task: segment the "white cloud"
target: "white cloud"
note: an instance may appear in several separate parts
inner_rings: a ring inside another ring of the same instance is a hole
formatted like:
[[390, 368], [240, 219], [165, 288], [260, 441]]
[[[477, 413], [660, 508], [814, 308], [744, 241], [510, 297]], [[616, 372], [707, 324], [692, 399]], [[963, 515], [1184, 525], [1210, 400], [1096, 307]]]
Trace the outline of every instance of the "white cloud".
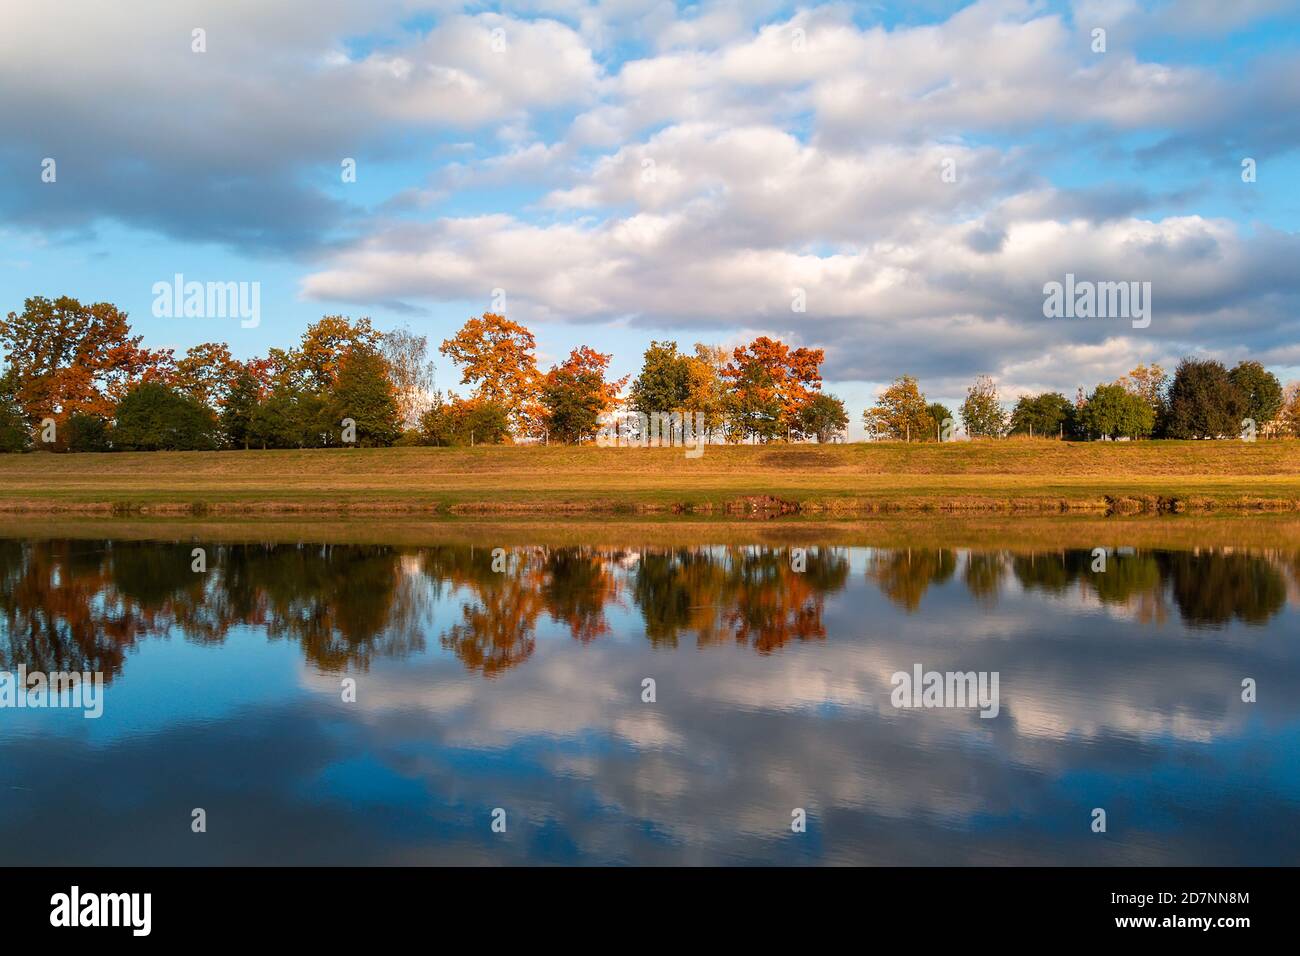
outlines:
[[[510, 12], [467, 14], [455, 3], [384, 0], [362, 12], [349, 3], [146, 3], [122, 12], [87, 0], [69, 9], [81, 29], [67, 32], [29, 4], [0, 7], [0, 35], [20, 38], [0, 61], [0, 212], [13, 228], [74, 231], [105, 217], [187, 240], [290, 252], [306, 261], [305, 298], [373, 304], [478, 299], [503, 286], [520, 318], [687, 328], [721, 339], [757, 327], [827, 348], [832, 377], [878, 383], [905, 368], [946, 382], [981, 371], [1000, 372], [1012, 390], [1032, 380], [1071, 388], [1068, 365], [1104, 348], [1117, 364], [1197, 349], [1248, 350], [1269, 360], [1296, 362], [1296, 233], [1234, 220], [1220, 194], [1198, 214], [1195, 201], [1212, 187], [1177, 169], [1167, 195], [1154, 195], [1140, 166], [1191, 151], [1206, 158], [1217, 190], [1235, 188], [1238, 141], [1272, 157], [1297, 147], [1287, 64], [1272, 60], [1231, 71], [1137, 56], [1138, 41], [1178, 11], [1093, 3], [1060, 14], [1020, 0], [984, 0], [924, 25], [873, 26], [870, 12], [835, 3], [789, 12], [768, 1], [703, 3], [682, 11], [665, 0], [509, 4]], [[1101, 323], [1044, 324], [1041, 285], [1068, 272], [1152, 281], [1158, 311], [1147, 333]], [[56, 191], [35, 192], [30, 156], [56, 155], [67, 172]], [[360, 156], [367, 191], [331, 193], [340, 157]], [[1089, 49], [1091, 23], [1104, 20], [1112, 33], [1105, 55]], [[208, 30], [208, 53], [192, 54], [188, 37], [196, 23]], [[1270, 12], [1264, 3], [1225, 18], [1228, 28]], [[1089, 183], [1073, 190], [1052, 184], [1061, 167]], [[1191, 25], [1220, 16], [1199, 3], [1185, 8]], [[793, 288], [807, 290], [808, 312], [790, 312]], [[404, 167], [385, 184], [373, 171], [384, 163]], [[1089, 175], [1095, 162], [1113, 163], [1109, 179]], [[50, 61], [77, 62], [77, 70], [47, 70]]]

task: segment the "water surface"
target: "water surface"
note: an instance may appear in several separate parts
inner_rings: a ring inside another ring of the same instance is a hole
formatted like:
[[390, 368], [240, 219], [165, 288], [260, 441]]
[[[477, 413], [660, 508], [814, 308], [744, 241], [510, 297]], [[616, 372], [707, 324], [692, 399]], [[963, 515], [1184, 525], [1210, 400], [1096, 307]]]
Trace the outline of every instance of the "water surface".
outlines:
[[[0, 864], [465, 863], [1251, 864], [1300, 862], [1300, 647], [1300, 550], [1107, 550], [1102, 572], [1092, 551], [723, 546], [437, 547], [0, 538], [0, 670], [100, 670], [107, 680], [103, 718], [87, 721], [78, 711], [0, 709]], [[893, 673], [924, 670], [998, 673], [1000, 711], [990, 720], [971, 707], [899, 709], [891, 701]], [[207, 811], [207, 833], [191, 832], [192, 809]], [[1106, 833], [1091, 832], [1094, 807], [1107, 811]], [[1258, 701], [1242, 701], [1242, 680], [1257, 681]], [[205, 548], [207, 572], [192, 571], [194, 547]], [[806, 833], [791, 832], [794, 809], [806, 812]], [[491, 830], [494, 809], [505, 810], [506, 832]], [[655, 701], [643, 701], [645, 679], [654, 679]]]

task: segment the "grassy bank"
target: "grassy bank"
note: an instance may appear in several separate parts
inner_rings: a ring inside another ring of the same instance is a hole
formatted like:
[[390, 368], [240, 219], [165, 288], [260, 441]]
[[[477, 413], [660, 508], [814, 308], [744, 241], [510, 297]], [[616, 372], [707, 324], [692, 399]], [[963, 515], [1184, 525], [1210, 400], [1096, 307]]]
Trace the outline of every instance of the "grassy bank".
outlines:
[[756, 521], [739, 518], [662, 517], [613, 519], [594, 516], [571, 516], [560, 522], [544, 516], [482, 518], [346, 517], [325, 521], [305, 516], [171, 517], [70, 515], [0, 515], [0, 538], [37, 538], [242, 543], [383, 545], [397, 547], [468, 545], [487, 548], [540, 546], [689, 547], [702, 545], [839, 546], [1002, 549], [1016, 552], [1104, 547], [1131, 547], [1153, 549], [1231, 548], [1296, 550], [1300, 537], [1300, 513], [1257, 515], [1226, 513], [1162, 516], [892, 514], [833, 520]]
[[1253, 510], [1300, 511], [1300, 441], [1210, 442], [1064, 443], [1047, 440], [1011, 440], [994, 442], [911, 445], [896, 443], [818, 446], [710, 446], [700, 459], [687, 459], [682, 450], [573, 447], [406, 448], [195, 453], [33, 454], [0, 456], [0, 511], [171, 514], [342, 514], [501, 515], [605, 513], [726, 515], [760, 512], [823, 515], [940, 511], [962, 513]]

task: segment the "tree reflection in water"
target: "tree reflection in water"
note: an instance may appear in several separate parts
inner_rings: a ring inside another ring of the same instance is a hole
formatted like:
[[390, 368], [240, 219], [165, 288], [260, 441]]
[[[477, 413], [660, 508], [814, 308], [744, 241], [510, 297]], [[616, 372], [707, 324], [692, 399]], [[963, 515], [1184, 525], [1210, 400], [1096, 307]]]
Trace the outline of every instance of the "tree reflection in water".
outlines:
[[[794, 642], [823, 640], [825, 600], [848, 585], [851, 548], [806, 548], [802, 566], [788, 547], [720, 547], [631, 549], [607, 547], [519, 548], [494, 564], [492, 549], [463, 546], [405, 549], [375, 545], [241, 544], [206, 545], [208, 572], [191, 571], [192, 542], [85, 541], [0, 539], [0, 669], [99, 670], [109, 679], [121, 670], [126, 652], [142, 639], [175, 633], [197, 643], [222, 643], [233, 626], [257, 626], [273, 639], [295, 641], [308, 661], [323, 670], [367, 669], [372, 660], [420, 653], [431, 635], [471, 671], [494, 677], [531, 658], [544, 616], [585, 644], [610, 634], [609, 610], [635, 611], [651, 645], [671, 648], [688, 639], [700, 648], [732, 642], [768, 655]], [[1235, 621], [1259, 626], [1286, 606], [1288, 580], [1300, 588], [1300, 553], [1205, 549], [1193, 551], [1108, 551], [1105, 572], [1092, 571], [1093, 556], [1084, 549], [1030, 552], [939, 549], [866, 549], [866, 580], [906, 613], [917, 612], [933, 587], [959, 581], [978, 603], [993, 602], [1012, 580], [1023, 591], [1061, 598], [1073, 593], [1132, 610], [1137, 621], [1163, 622], [1175, 611], [1189, 628], [1221, 628]], [[434, 624], [434, 608], [454, 605], [454, 623]]]

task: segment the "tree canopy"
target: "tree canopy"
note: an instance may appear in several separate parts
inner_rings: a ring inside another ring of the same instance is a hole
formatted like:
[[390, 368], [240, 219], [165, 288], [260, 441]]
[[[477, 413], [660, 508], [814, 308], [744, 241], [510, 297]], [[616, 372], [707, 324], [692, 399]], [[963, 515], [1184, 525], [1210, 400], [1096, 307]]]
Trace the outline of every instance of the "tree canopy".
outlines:
[[1150, 434], [1155, 424], [1155, 410], [1140, 395], [1125, 389], [1121, 384], [1097, 385], [1079, 414], [1079, 426], [1089, 437], [1096, 438], [1142, 437]]
[[[343, 445], [494, 443], [521, 440], [587, 442], [620, 411], [700, 416], [707, 441], [835, 440], [849, 424], [843, 401], [822, 392], [823, 349], [794, 346], [767, 335], [730, 349], [698, 342], [687, 352], [672, 340], [651, 341], [635, 374], [613, 378], [614, 357], [581, 344], [543, 374], [538, 369], [533, 331], [495, 312], [472, 317], [440, 346], [472, 391], [466, 398], [437, 394], [427, 337], [403, 328], [381, 333], [368, 319], [329, 314], [308, 326], [295, 345], [239, 358], [226, 342], [204, 341], [176, 356], [171, 349], [148, 349], [115, 305], [36, 296], [0, 321], [6, 365], [0, 379], [0, 451], [96, 451], [132, 448], [326, 448]], [[1241, 435], [1300, 435], [1300, 394], [1255, 360], [1241, 361], [1229, 371], [1217, 360], [1187, 357], [1171, 379], [1158, 364], [1139, 364], [1121, 378], [1071, 402], [1059, 391], [1021, 396], [1008, 416], [991, 376], [980, 376], [968, 390], [958, 414], [971, 438], [1025, 435], [1068, 438], [1235, 438]], [[893, 380], [861, 418], [869, 437], [913, 441], [948, 439], [943, 425], [955, 416], [946, 405], [928, 400], [916, 378], [905, 374]]]
[[878, 438], [924, 441], [935, 437], [935, 424], [931, 412], [931, 407], [920, 390], [916, 379], [909, 375], [902, 375], [881, 393], [874, 407], [864, 412], [863, 421], [868, 434]]
[[1074, 437], [1076, 422], [1076, 408], [1064, 395], [1054, 392], [1046, 392], [1031, 396], [1022, 396], [1012, 410], [1008, 433], [1018, 435], [1031, 435], [1041, 437]]
[[216, 417], [209, 408], [192, 396], [158, 382], [145, 382], [130, 388], [116, 408], [116, 423], [112, 431], [112, 444], [115, 449], [123, 451], [175, 451], [212, 450], [218, 446], [218, 431]]
[[542, 415], [537, 400], [541, 377], [537, 369], [534, 334], [523, 326], [495, 313], [484, 313], [481, 318], [471, 318], [455, 335], [442, 343], [440, 350], [462, 368], [461, 384], [473, 386], [476, 397], [508, 408], [513, 426], [523, 433], [535, 433]]
[[1234, 437], [1240, 433], [1248, 406], [1248, 399], [1233, 382], [1223, 364], [1217, 361], [1185, 358], [1180, 362], [1169, 390], [1168, 436], [1174, 438], [1203, 438]]
[[1007, 415], [1001, 404], [996, 383], [988, 375], [981, 375], [967, 391], [967, 396], [961, 407], [960, 413], [967, 433], [971, 438], [1001, 437], [1007, 429]]

